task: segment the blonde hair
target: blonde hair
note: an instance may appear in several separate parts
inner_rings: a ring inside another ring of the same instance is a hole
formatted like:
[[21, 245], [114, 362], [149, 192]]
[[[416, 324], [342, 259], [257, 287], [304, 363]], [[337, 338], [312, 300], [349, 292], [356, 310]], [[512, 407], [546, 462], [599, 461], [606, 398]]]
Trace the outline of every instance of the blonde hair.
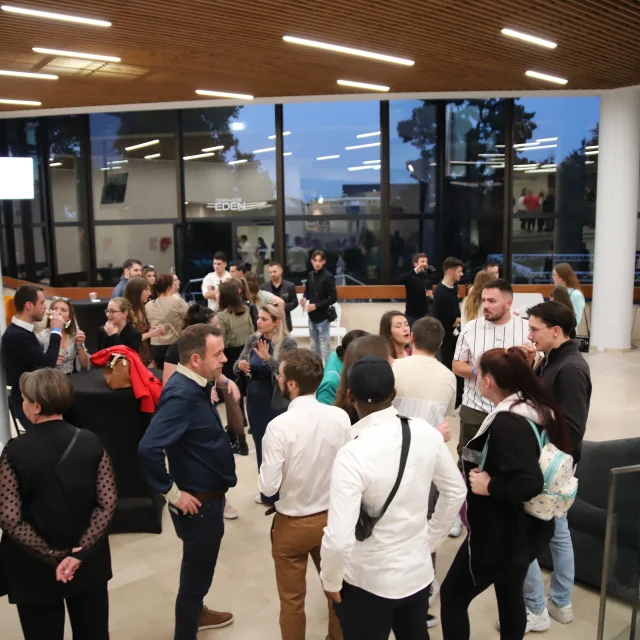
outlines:
[[[76, 333], [77, 327], [77, 322], [75, 312], [71, 302], [65, 299], [58, 299], [53, 301], [49, 307], [49, 311], [53, 311], [54, 305], [61, 303], [65, 304], [68, 308], [69, 312], [69, 320], [70, 322], [69, 327], [64, 329], [68, 336], [74, 337]], [[47, 319], [46, 327], [48, 330], [51, 326], [51, 315], [49, 315]]]
[[[273, 304], [266, 304], [261, 307], [259, 311], [264, 311], [269, 314], [274, 322], [279, 321], [278, 325], [275, 329], [272, 341], [273, 347], [273, 357], [278, 360], [284, 339], [290, 334], [286, 323], [285, 312], [283, 308]], [[261, 333], [257, 331], [256, 335], [261, 337]]]
[[482, 305], [482, 299], [481, 295], [485, 284], [494, 279], [492, 276], [484, 271], [480, 271], [476, 275], [474, 280], [473, 287], [470, 292], [465, 298], [463, 302], [463, 309], [465, 316], [467, 322], [475, 319], [479, 317]]
[[56, 369], [50, 368], [46, 368], [22, 374], [19, 383], [22, 394], [31, 402], [41, 406], [41, 415], [50, 416], [64, 413], [70, 408], [73, 398], [73, 388], [67, 375]]
[[117, 304], [121, 312], [125, 313], [127, 318], [127, 323], [131, 324], [135, 324], [135, 317], [133, 311], [132, 305], [126, 298], [122, 297], [116, 297], [111, 300], [116, 304]]

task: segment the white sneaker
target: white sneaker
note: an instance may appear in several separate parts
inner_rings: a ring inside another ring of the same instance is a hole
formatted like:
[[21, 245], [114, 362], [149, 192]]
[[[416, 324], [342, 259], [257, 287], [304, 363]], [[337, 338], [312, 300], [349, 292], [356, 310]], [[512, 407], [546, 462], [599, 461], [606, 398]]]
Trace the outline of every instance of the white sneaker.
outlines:
[[255, 503], [258, 504], [264, 504], [260, 493], [257, 493], [255, 497]]
[[428, 614], [427, 617], [427, 628], [432, 628], [437, 626], [439, 622], [437, 617], [433, 616], [432, 614]]
[[547, 607], [549, 615], [562, 624], [570, 624], [574, 619], [574, 617], [571, 604], [561, 607], [557, 606], [549, 596], [547, 596]]
[[462, 532], [462, 528], [463, 526], [462, 521], [460, 515], [457, 515], [455, 521], [448, 534], [448, 536], [452, 538], [456, 538], [460, 536]]
[[239, 516], [238, 512], [232, 507], [228, 501], [225, 501], [223, 516], [226, 519], [237, 519]]
[[[531, 632], [540, 632], [548, 630], [551, 626], [548, 609], [547, 611], [546, 607], [540, 615], [533, 613], [527, 606], [526, 610], [527, 618], [527, 623], [525, 633]], [[496, 625], [498, 630], [500, 630], [500, 621], [498, 617]]]
[[434, 603], [438, 596], [441, 586], [440, 582], [435, 578], [433, 579], [431, 591], [429, 598], [429, 608], [431, 609], [434, 605]]

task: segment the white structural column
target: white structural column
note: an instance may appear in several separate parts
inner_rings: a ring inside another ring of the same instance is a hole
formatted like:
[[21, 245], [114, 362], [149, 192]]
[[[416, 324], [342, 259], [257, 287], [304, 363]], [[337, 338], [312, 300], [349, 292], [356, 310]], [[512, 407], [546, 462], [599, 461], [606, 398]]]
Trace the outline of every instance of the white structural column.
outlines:
[[619, 350], [630, 348], [632, 324], [633, 298], [640, 174], [640, 88], [612, 90], [601, 96], [597, 188], [592, 327], [591, 344], [599, 350]]

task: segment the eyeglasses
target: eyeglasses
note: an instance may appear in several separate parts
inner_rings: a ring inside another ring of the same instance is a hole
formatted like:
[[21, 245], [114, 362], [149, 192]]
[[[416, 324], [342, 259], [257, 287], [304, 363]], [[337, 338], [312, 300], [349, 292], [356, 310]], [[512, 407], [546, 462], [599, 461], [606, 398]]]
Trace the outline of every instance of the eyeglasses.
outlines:
[[105, 315], [108, 316], [117, 313], [124, 313], [120, 310], [106, 309], [105, 311]]
[[61, 301], [71, 304], [71, 299], [66, 297], [63, 297], [56, 296], [52, 297], [52, 300], [56, 302], [59, 301]]

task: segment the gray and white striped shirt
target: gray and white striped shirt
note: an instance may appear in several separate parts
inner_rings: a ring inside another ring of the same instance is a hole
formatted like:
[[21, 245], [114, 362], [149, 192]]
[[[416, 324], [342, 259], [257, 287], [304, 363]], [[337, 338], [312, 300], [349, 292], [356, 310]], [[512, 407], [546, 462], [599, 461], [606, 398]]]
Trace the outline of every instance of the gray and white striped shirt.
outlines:
[[[528, 340], [528, 320], [512, 315], [507, 323], [500, 325], [487, 321], [483, 316], [467, 323], [459, 336], [454, 356], [454, 360], [471, 364], [477, 364], [484, 353], [495, 348], [509, 348], [515, 346], [521, 346]], [[488, 413], [494, 409], [494, 405], [480, 394], [475, 377], [465, 378], [464, 390], [462, 404], [476, 410]]]

